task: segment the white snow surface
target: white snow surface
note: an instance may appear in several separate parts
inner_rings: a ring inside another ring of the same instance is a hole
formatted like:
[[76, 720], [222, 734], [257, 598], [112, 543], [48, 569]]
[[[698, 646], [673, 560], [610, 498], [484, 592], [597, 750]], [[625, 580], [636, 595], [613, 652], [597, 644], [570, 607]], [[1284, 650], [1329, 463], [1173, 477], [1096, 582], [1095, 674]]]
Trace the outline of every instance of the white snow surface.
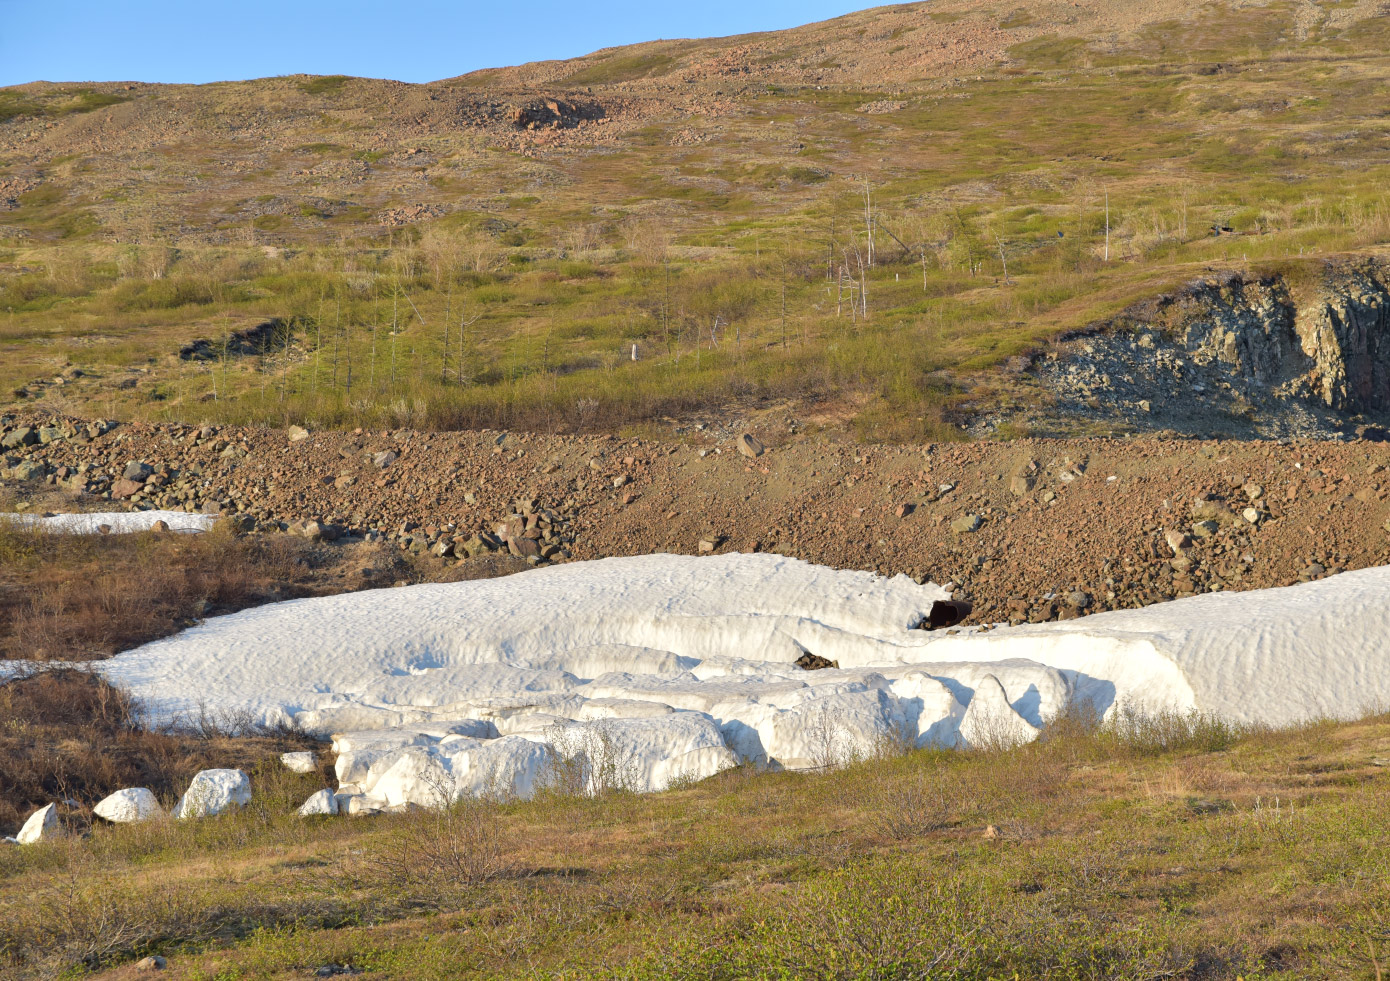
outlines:
[[108, 525], [111, 534], [135, 533], [151, 530], [156, 522], [163, 520], [172, 532], [195, 533], [209, 531], [216, 520], [216, 516], [164, 510], [75, 513], [56, 514], [48, 516], [18, 513], [0, 513], [0, 522], [55, 533], [82, 534], [100, 534], [100, 525]]
[[[103, 662], [101, 671], [140, 698], [158, 718], [212, 710], [333, 734], [341, 794], [362, 795], [365, 808], [434, 803], [462, 794], [529, 794], [561, 772], [588, 788], [612, 784], [649, 791], [746, 761], [790, 768], [826, 766], [895, 745], [999, 745], [1027, 741], [1074, 700], [1108, 713], [1123, 705], [1143, 711], [1198, 710], [1242, 721], [1282, 724], [1317, 716], [1351, 717], [1390, 698], [1390, 568], [1364, 570], [1278, 590], [1216, 594], [1045, 625], [931, 632], [916, 629], [945, 590], [898, 577], [826, 569], [781, 556], [734, 554], [712, 557], [657, 555], [567, 564], [490, 580], [396, 588], [279, 603], [221, 617]], [[791, 663], [807, 651], [838, 661], [840, 668], [805, 672]]]
[[108, 796], [94, 806], [93, 813], [97, 816], [114, 823], [132, 823], [150, 820], [163, 816], [163, 812], [154, 794], [146, 788], [128, 788], [119, 790]]

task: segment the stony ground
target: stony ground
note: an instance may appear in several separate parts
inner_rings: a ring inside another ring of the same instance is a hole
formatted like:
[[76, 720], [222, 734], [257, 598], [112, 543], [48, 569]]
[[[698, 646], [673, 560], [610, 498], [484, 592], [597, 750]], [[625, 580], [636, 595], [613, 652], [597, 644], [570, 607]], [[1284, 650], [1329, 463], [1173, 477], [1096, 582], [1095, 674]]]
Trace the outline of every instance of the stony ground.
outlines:
[[954, 582], [975, 604], [975, 621], [1056, 619], [1216, 590], [1272, 587], [1390, 561], [1390, 445], [1352, 441], [1299, 443], [1132, 440], [1025, 440], [997, 443], [874, 446], [762, 431], [755, 448], [741, 453], [738, 439], [698, 432], [681, 442], [486, 432], [315, 432], [130, 424], [6, 417], [0, 420], [0, 479], [19, 507], [93, 509], [153, 506], [222, 511], [247, 529], [285, 529], [337, 541], [378, 540], [444, 564], [497, 566], [493, 553], [511, 553], [533, 563], [657, 552], [774, 551], [829, 565]]

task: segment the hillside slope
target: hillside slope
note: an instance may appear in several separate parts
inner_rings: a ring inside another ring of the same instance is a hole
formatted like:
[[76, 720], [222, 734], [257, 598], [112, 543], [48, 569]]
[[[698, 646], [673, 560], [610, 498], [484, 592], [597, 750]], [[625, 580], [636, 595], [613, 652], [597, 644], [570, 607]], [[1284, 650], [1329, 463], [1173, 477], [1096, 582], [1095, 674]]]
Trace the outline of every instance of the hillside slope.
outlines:
[[[789, 31], [608, 49], [577, 59], [493, 69], [422, 85], [367, 79], [298, 76], [197, 86], [38, 83], [0, 90], [0, 333], [7, 350], [0, 386], [61, 410], [191, 420], [362, 422], [600, 429], [785, 404], [805, 419], [891, 438], [1059, 427], [1049, 387], [1008, 366], [1065, 333], [1219, 270], [1262, 275], [1277, 261], [1315, 269], [1323, 255], [1364, 252], [1390, 238], [1383, 101], [1389, 17], [1372, 3], [1008, 2], [879, 7]], [[252, 358], [227, 356], [230, 335], [271, 319], [284, 326], [275, 343]], [[220, 349], [217, 373], [176, 353], [199, 338]]]

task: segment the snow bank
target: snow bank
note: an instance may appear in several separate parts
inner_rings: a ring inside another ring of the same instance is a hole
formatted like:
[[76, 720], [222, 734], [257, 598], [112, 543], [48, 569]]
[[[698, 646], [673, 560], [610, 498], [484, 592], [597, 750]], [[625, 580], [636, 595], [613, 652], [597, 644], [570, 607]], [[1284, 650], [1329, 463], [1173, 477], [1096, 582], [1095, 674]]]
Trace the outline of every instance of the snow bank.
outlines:
[[16, 513], [0, 514], [0, 522], [22, 527], [57, 533], [84, 534], [99, 534], [101, 525], [107, 525], [111, 534], [133, 533], [151, 530], [156, 522], [165, 521], [170, 531], [188, 533], [206, 532], [212, 528], [217, 516], [187, 513], [182, 511], [150, 510], [145, 511], [75, 513], [46, 516]]
[[[1390, 692], [1390, 569], [1367, 570], [1280, 590], [1208, 596], [1041, 626], [930, 632], [918, 628], [944, 589], [860, 572], [840, 572], [765, 553], [701, 558], [661, 555], [567, 564], [492, 580], [390, 589], [275, 604], [221, 617], [109, 660], [100, 669], [163, 718], [210, 708], [333, 734], [341, 793], [362, 795], [368, 808], [436, 802], [463, 794], [529, 795], [550, 780], [651, 790], [747, 761], [777, 767], [820, 767], [902, 745], [1010, 745], [1028, 740], [1073, 701], [1087, 701], [1105, 713], [1124, 703], [1146, 710], [1203, 710], [1246, 721], [1286, 723], [1317, 715], [1352, 716]], [[807, 672], [791, 663], [808, 651], [837, 661], [841, 667]]]

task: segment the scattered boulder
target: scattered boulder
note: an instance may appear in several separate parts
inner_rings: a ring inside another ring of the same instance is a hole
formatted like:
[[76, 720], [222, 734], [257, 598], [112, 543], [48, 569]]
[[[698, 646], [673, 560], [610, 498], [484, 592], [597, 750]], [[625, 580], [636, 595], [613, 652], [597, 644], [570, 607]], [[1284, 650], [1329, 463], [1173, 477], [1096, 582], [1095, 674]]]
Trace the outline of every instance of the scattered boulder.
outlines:
[[1175, 529], [1172, 529], [1165, 532], [1165, 539], [1168, 545], [1175, 555], [1180, 555], [1187, 549], [1191, 547], [1191, 540], [1187, 534]]
[[30, 815], [16, 837], [18, 844], [29, 844], [36, 843], [45, 838], [51, 838], [57, 836], [60, 832], [56, 804], [51, 803], [39, 809]]
[[952, 521], [950, 526], [952, 531], [958, 534], [967, 534], [976, 532], [981, 528], [983, 523], [981, 518], [977, 514], [971, 513], [960, 516]]
[[750, 458], [755, 458], [761, 456], [765, 451], [764, 445], [758, 440], [750, 434], [745, 433], [737, 440], [737, 448], [739, 453], [744, 456]]
[[310, 434], [308, 430], [298, 425], [291, 425], [287, 431], [288, 440], [292, 443], [299, 442], [308, 438]]
[[153, 472], [153, 467], [142, 461], [131, 461], [123, 470], [122, 477], [124, 480], [142, 483], [150, 477]]
[[373, 465], [380, 469], [386, 469], [398, 459], [398, 454], [393, 450], [386, 450], [374, 454], [372, 458]]
[[1032, 491], [1035, 485], [1035, 481], [1033, 477], [1028, 475], [1016, 475], [1011, 478], [1010, 485], [1011, 492], [1016, 496], [1022, 497]]
[[21, 447], [33, 445], [39, 441], [38, 433], [30, 427], [21, 427], [6, 435], [0, 442], [0, 448], [9, 449], [16, 449]]
[[154, 794], [146, 788], [128, 788], [117, 791], [103, 799], [92, 809], [96, 816], [113, 823], [135, 823], [151, 820], [163, 816], [163, 812]]
[[797, 667], [808, 671], [839, 668], [838, 662], [807, 651], [793, 662]]
[[135, 963], [134, 967], [137, 972], [146, 972], [166, 969], [167, 961], [164, 957], [157, 955], [152, 955], [141, 959]]
[[1194, 523], [1192, 526], [1192, 533], [1194, 537], [1204, 539], [1216, 535], [1219, 529], [1219, 525], [1214, 520], [1203, 520]]
[[131, 497], [140, 492], [143, 488], [142, 484], [133, 480], [123, 478], [113, 483], [110, 490], [111, 497], [114, 499], [126, 499]]
[[249, 776], [241, 769], [205, 769], [195, 775], [188, 789], [175, 806], [173, 816], [180, 819], [205, 817], [218, 815], [234, 807], [241, 807], [251, 802], [251, 788]]

